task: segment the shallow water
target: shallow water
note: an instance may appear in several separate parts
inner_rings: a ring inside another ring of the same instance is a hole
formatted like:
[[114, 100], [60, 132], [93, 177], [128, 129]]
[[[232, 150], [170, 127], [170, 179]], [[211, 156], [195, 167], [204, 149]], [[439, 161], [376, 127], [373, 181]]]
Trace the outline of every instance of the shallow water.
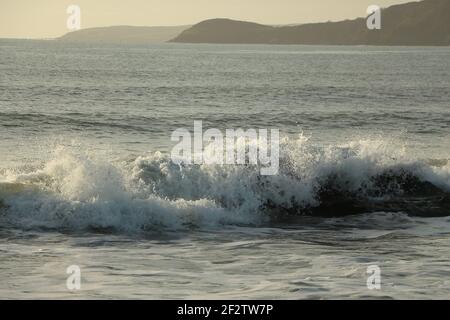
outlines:
[[[444, 48], [187, 45], [68, 47], [52, 42], [0, 40], [0, 52], [0, 230], [0, 298], [286, 298], [290, 299], [307, 298], [450, 298], [449, 234], [450, 150], [450, 49]], [[192, 130], [194, 120], [203, 120], [205, 128], [279, 128], [286, 138], [281, 148], [280, 174], [262, 179], [257, 167], [191, 166], [180, 168], [166, 156], [171, 147], [170, 132], [181, 127]], [[66, 288], [66, 267], [78, 264], [82, 274], [81, 291], [71, 291]], [[381, 290], [367, 289], [367, 267], [375, 265], [381, 268]], [[327, 211], [326, 217], [308, 217], [303, 215]], [[361, 214], [345, 216], [351, 209]]]
[[[187, 232], [148, 234], [144, 236], [107, 235], [86, 233], [70, 234], [29, 231], [2, 231], [1, 253], [2, 257], [0, 295], [5, 298], [110, 298], [245, 299], [279, 299], [328, 299], [373, 298], [394, 299], [449, 298], [450, 282], [448, 276], [450, 266], [448, 260], [450, 219], [411, 219], [401, 215], [379, 214], [363, 217], [330, 221], [310, 220], [287, 226], [253, 228], [237, 227]], [[65, 287], [67, 265], [80, 265], [82, 277], [81, 291], [70, 292]], [[381, 290], [367, 290], [367, 267], [371, 265], [380, 265], [382, 283]]]

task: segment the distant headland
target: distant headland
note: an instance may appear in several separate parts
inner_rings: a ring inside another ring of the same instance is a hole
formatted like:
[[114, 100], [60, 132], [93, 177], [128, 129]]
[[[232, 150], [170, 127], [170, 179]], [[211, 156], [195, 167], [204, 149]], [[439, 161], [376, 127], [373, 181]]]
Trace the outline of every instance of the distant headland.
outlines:
[[368, 30], [366, 23], [366, 18], [361, 18], [336, 22], [316, 23], [291, 26], [283, 26], [277, 27], [247, 22], [237, 21], [226, 19], [215, 19], [204, 21], [184, 31], [171, 41], [185, 43], [232, 43], [263, 44], [297, 44], [320, 45], [386, 45], [425, 46], [429, 45], [442, 46], [450, 45], [450, 0], [427, 0], [419, 2], [414, 2], [392, 6], [381, 11], [381, 30]]
[[95, 43], [144, 44], [169, 42], [182, 43], [250, 44], [294, 44], [317, 45], [384, 45], [421, 46], [450, 46], [450, 0], [422, 0], [424, 1], [395, 5], [381, 10], [381, 30], [368, 30], [365, 17], [352, 20], [284, 26], [272, 26], [249, 22], [226, 19], [212, 19], [203, 21], [193, 26], [151, 27], [120, 26], [84, 29], [68, 33], [56, 40], [63, 42], [76, 43]]

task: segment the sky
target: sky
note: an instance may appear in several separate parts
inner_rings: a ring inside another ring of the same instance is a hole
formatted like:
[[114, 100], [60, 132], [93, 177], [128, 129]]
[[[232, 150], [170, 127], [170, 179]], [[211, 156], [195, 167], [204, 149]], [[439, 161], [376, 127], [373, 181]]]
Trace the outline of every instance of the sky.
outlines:
[[68, 32], [67, 22], [69, 15], [66, 11], [69, 5], [78, 5], [81, 10], [81, 28], [99, 27], [117, 25], [152, 26], [191, 25], [210, 18], [228, 18], [275, 25], [313, 22], [334, 21], [366, 16], [366, 10], [369, 5], [377, 5], [385, 7], [395, 4], [410, 2], [413, 0], [0, 0], [0, 38], [51, 38], [58, 37]]

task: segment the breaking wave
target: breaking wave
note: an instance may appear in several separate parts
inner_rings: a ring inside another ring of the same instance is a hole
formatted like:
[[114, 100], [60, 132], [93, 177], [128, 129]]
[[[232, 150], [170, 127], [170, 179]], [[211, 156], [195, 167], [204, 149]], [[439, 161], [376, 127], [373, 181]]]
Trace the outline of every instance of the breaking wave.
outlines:
[[276, 176], [262, 176], [257, 166], [203, 165], [179, 165], [172, 162], [169, 157], [161, 153], [119, 161], [106, 160], [92, 153], [67, 147], [59, 147], [53, 153], [53, 157], [38, 168], [7, 169], [1, 173], [0, 194], [0, 225], [31, 229], [35, 228], [79, 230], [110, 230], [128, 232], [168, 229], [180, 229], [237, 225], [256, 226], [302, 215], [337, 216], [383, 211], [398, 212], [421, 216], [450, 216], [450, 165], [447, 160], [421, 161], [409, 158], [406, 149], [385, 139], [371, 139], [354, 141], [341, 145], [322, 147], [314, 145], [303, 135], [296, 139], [283, 139], [280, 148], [280, 170]]

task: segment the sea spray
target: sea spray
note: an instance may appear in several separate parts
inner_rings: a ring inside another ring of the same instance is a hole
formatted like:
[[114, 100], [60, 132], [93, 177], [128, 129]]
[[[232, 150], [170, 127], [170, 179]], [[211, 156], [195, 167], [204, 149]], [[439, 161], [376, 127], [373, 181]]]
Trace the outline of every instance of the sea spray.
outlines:
[[242, 225], [255, 226], [270, 223], [286, 216], [298, 216], [307, 214], [333, 216], [382, 211], [404, 212], [414, 215], [436, 216], [449, 214], [449, 199], [450, 177], [448, 164], [438, 167], [432, 166], [426, 162], [408, 158], [407, 150], [396, 147], [392, 141], [380, 139], [359, 140], [339, 145], [323, 147], [311, 144], [302, 134], [297, 139], [283, 138], [280, 147], [280, 172], [273, 176], [261, 176], [258, 166], [208, 165], [190, 165], [174, 163], [169, 156], [157, 153], [124, 161], [112, 161], [78, 148], [74, 151], [66, 147], [57, 148], [51, 159], [35, 170], [24, 172], [11, 171], [4, 175], [7, 181], [24, 187], [17, 192], [0, 192], [0, 198], [5, 205], [2, 211], [2, 222], [25, 228], [47, 228], [77, 230], [89, 229], [128, 232], [152, 230], [215, 227], [230, 225]]

